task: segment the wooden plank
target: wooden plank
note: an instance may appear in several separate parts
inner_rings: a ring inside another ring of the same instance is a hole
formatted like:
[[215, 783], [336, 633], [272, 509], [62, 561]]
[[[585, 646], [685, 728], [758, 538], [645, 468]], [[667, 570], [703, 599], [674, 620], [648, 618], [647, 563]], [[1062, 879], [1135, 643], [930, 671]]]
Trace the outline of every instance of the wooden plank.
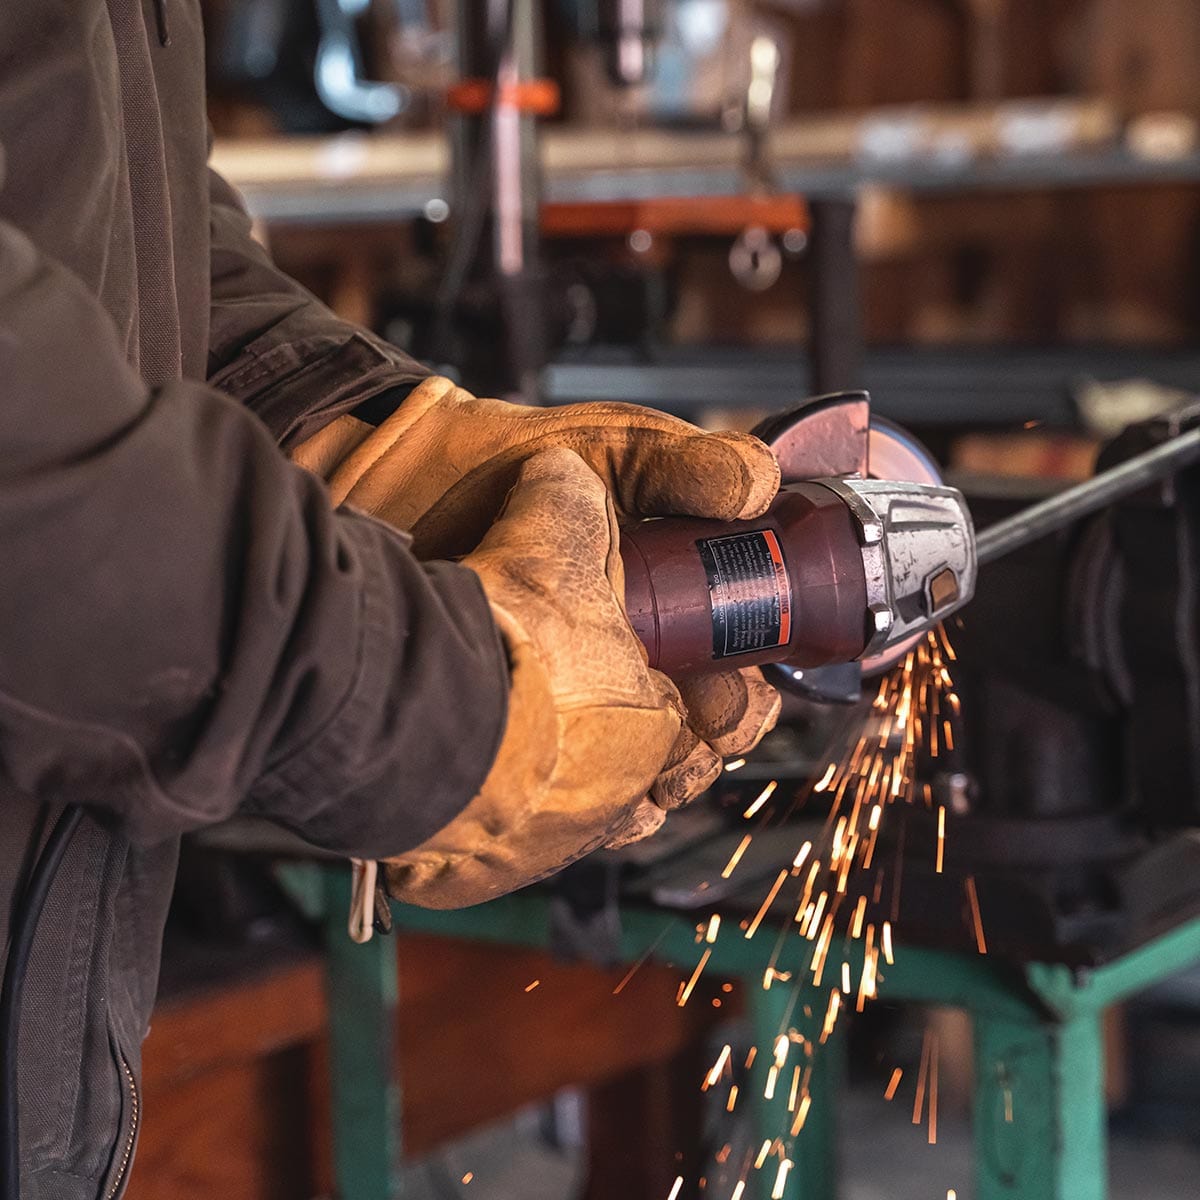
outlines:
[[265, 1059], [287, 1048], [309, 1044], [324, 1036], [326, 1012], [323, 984], [323, 964], [317, 955], [263, 975], [227, 986], [215, 986], [170, 999], [155, 1008], [151, 1030], [143, 1049], [144, 1085], [148, 1093], [173, 1088], [185, 1080], [235, 1064]]
[[680, 971], [650, 963], [637, 972], [617, 997], [612, 993], [627, 969], [604, 970], [580, 964], [560, 964], [542, 951], [451, 941], [420, 935], [404, 935], [400, 955], [401, 1014], [399, 1048], [404, 1094], [404, 1134], [406, 1154], [417, 1155], [448, 1139], [570, 1085], [592, 1086], [647, 1064], [666, 1064], [731, 1011], [711, 1006], [714, 999], [730, 1003], [718, 977], [702, 979], [684, 1010], [674, 1003]]

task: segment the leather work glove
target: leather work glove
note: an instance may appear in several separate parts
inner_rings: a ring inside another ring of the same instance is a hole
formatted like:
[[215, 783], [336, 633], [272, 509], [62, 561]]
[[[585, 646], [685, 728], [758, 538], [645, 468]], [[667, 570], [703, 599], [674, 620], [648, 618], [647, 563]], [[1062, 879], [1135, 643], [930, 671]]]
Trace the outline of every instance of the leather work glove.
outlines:
[[561, 447], [535, 453], [522, 465], [501, 516], [464, 561], [479, 577], [511, 656], [512, 686], [508, 722], [496, 760], [479, 793], [449, 825], [411, 852], [382, 864], [390, 896], [436, 908], [475, 905], [542, 878], [602, 845], [613, 845], [662, 822], [663, 810], [646, 798], [687, 735], [680, 696], [669, 679], [648, 667], [621, 603], [624, 582], [615, 509], [600, 479], [573, 452]]
[[[688, 515], [724, 520], [753, 518], [765, 511], [779, 488], [779, 467], [769, 449], [757, 439], [741, 433], [707, 433], [681, 420], [637, 405], [593, 403], [545, 409], [477, 398], [443, 377], [423, 381], [377, 429], [351, 416], [340, 417], [294, 450], [292, 459], [328, 480], [334, 504], [348, 503], [412, 534], [416, 555], [424, 560], [464, 556], [478, 546], [511, 490], [523, 463], [542, 448], [571, 448], [593, 471], [607, 489], [619, 521], [634, 521], [651, 516]], [[678, 807], [703, 792], [720, 774], [722, 757], [745, 754], [776, 724], [781, 698], [754, 667], [685, 680], [681, 687], [689, 727], [651, 791], [662, 810]]]

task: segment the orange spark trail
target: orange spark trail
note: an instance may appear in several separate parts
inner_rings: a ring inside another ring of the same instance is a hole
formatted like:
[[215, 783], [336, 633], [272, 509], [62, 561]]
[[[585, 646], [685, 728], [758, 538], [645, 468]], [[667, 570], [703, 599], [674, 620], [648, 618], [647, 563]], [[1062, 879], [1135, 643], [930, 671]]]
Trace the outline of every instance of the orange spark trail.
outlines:
[[965, 881], [965, 888], [970, 909], [978, 952], [982, 955], [988, 954], [974, 876], [968, 876]]
[[721, 876], [724, 880], [730, 878], [752, 840], [753, 834], [746, 834], [721, 873]]
[[786, 870], [781, 871], [761, 906], [746, 931], [744, 936], [748, 940], [754, 936], [766, 913], [775, 899], [781, 887], [788, 877], [790, 871]]
[[680, 994], [676, 1004], [680, 1007], [685, 1006], [698, 980], [712, 953], [711, 948], [707, 948], [703, 953], [692, 975]]

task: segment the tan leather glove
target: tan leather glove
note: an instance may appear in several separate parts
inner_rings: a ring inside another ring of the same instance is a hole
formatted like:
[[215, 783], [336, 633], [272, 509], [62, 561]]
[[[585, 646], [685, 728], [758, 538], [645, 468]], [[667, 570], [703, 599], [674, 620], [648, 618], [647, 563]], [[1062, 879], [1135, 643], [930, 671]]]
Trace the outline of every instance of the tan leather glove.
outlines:
[[[295, 460], [328, 480], [334, 503], [349, 503], [413, 534], [415, 552], [423, 559], [461, 556], [477, 546], [501, 507], [523, 463], [539, 450], [560, 445], [574, 450], [602, 480], [622, 521], [668, 515], [691, 515], [727, 520], [756, 517], [766, 509], [779, 487], [779, 468], [768, 448], [755, 438], [739, 433], [707, 433], [676, 418], [631, 404], [597, 403], [542, 409], [477, 398], [444, 378], [435, 377], [422, 382], [378, 429], [347, 415], [340, 418], [292, 452]], [[682, 738], [652, 793], [662, 808], [674, 808], [698, 795], [719, 776], [722, 756], [738, 756], [753, 747], [776, 722], [781, 700], [756, 667], [689, 680], [681, 686], [692, 736]]]
[[390, 895], [431, 907], [459, 907], [479, 903], [545, 877], [592, 850], [662, 821], [663, 811], [645, 798], [686, 733], [679, 695], [667, 677], [649, 669], [625, 617], [618, 527], [612, 502], [598, 478], [573, 452], [560, 448], [538, 452], [522, 466], [501, 517], [464, 562], [479, 575], [512, 661], [512, 689], [507, 728], [496, 760], [480, 792], [453, 822], [418, 848], [383, 865]]

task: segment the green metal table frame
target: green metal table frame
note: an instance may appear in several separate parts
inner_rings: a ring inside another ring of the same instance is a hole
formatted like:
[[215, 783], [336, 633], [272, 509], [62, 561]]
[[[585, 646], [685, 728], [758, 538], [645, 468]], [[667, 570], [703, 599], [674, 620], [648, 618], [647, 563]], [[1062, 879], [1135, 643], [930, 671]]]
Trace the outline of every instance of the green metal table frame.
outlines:
[[[1038, 962], [1019, 968], [988, 957], [899, 945], [879, 987], [881, 998], [963, 1008], [973, 1020], [975, 1057], [974, 1130], [975, 1200], [1106, 1200], [1107, 1160], [1102, 1019], [1106, 1008], [1200, 960], [1200, 919], [1196, 919], [1099, 968], [1083, 971]], [[305, 887], [310, 908], [326, 913], [336, 1174], [342, 1200], [393, 1200], [403, 1194], [401, 1092], [393, 1064], [398, 980], [403, 976], [394, 938], [378, 937], [364, 947], [351, 944], [344, 930], [350, 888], [346, 867], [322, 867]], [[814, 1063], [810, 1117], [792, 1145], [794, 1168], [786, 1180], [785, 1200], [836, 1200], [836, 1104], [842, 1060], [836, 1033]], [[494, 943], [541, 947], [549, 944], [550, 920], [547, 898], [531, 892], [462, 911], [438, 912], [397, 905], [394, 913], [398, 929]], [[793, 987], [778, 984], [764, 992], [762, 978], [773, 941], [767, 928], [750, 941], [729, 921], [714, 945], [707, 971], [744, 980], [757, 1045], [768, 1045], [787, 1027], [794, 1006]], [[632, 964], [654, 945], [654, 957], [689, 970], [698, 957], [696, 915], [631, 908], [622, 912], [621, 959]], [[756, 1117], [765, 1138], [786, 1130], [786, 1088], [773, 1104], [763, 1100], [759, 1080]], [[751, 1177], [762, 1199], [770, 1195], [775, 1172], [762, 1170]]]

